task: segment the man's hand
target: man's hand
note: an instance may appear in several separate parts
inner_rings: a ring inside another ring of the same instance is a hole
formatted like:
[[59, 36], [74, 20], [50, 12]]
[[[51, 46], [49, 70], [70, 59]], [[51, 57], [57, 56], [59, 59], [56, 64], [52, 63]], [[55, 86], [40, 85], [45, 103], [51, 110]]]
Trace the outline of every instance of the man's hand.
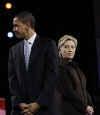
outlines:
[[40, 107], [38, 103], [32, 103], [28, 104], [22, 103], [19, 105], [22, 111], [21, 113], [25, 115], [34, 115], [35, 112], [36, 114], [36, 112]]
[[33, 113], [28, 110], [30, 109], [26, 109], [20, 113], [24, 114], [22, 115], [35, 115]]
[[93, 115], [94, 111], [93, 107], [88, 105], [86, 109], [87, 115]]
[[35, 112], [36, 114], [36, 112], [40, 107], [41, 106], [37, 103], [30, 103], [29, 105], [28, 103], [28, 108], [30, 112], [34, 114]]
[[34, 115], [29, 111], [28, 106], [29, 108], [28, 104], [22, 103], [19, 104], [21, 111], [22, 109], [21, 114], [28, 115]]
[[20, 103], [19, 106], [21, 110], [27, 109], [28, 108], [28, 104], [24, 103]]

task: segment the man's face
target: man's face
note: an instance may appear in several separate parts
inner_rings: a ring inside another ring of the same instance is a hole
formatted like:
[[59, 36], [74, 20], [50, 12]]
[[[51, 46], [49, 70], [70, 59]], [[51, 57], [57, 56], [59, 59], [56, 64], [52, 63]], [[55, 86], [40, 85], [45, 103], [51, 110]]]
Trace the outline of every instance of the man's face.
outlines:
[[26, 29], [26, 24], [23, 24], [16, 16], [13, 20], [13, 27], [14, 25], [13, 30], [17, 38], [22, 38], [20, 39], [25, 38], [26, 31], [25, 27]]
[[61, 48], [61, 53], [63, 57], [64, 58], [69, 59], [73, 59], [73, 58], [75, 54], [76, 47], [74, 41], [70, 40], [66, 41], [65, 43]]

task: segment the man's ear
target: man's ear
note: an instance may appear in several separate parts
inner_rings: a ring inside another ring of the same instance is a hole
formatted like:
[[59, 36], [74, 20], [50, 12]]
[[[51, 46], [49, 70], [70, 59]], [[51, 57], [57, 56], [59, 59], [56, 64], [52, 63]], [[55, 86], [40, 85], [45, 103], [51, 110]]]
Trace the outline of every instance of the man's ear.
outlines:
[[30, 26], [30, 22], [28, 20], [25, 25], [26, 32], [27, 31], [29, 31]]
[[31, 27], [30, 21], [27, 21], [26, 24], [28, 27]]

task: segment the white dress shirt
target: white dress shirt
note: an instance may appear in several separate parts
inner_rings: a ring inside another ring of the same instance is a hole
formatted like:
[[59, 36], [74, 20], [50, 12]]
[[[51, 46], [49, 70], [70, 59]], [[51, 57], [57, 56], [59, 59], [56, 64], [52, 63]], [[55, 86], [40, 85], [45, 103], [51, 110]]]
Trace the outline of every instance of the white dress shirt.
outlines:
[[36, 37], [36, 33], [34, 33], [34, 35], [30, 38], [27, 40], [24, 40], [24, 45], [28, 40], [29, 43], [29, 57], [30, 55], [32, 46], [34, 42]]

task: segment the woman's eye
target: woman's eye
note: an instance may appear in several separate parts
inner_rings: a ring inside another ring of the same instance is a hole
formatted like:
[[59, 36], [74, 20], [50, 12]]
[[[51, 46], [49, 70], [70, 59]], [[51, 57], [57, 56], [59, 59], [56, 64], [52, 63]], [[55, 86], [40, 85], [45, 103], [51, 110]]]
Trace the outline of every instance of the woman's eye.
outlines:
[[73, 49], [76, 47], [74, 46], [70, 47]]
[[69, 46], [65, 46], [65, 48], [69, 48]]

